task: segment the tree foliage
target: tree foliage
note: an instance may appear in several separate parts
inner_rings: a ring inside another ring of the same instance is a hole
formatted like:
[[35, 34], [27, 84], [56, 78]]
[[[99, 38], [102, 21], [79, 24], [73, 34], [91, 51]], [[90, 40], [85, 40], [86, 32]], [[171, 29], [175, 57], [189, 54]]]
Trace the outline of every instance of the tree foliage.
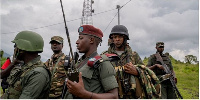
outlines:
[[0, 52], [0, 56], [2, 59], [4, 52], [2, 49]]
[[196, 56], [192, 55], [186, 55], [185, 58], [185, 62], [190, 64], [197, 63], [198, 63], [197, 58]]

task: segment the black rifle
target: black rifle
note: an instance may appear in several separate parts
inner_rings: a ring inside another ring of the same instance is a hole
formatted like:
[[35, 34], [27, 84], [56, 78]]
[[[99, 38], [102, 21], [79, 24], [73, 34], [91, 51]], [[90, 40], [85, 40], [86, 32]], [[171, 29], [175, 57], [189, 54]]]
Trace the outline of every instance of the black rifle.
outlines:
[[[66, 78], [64, 83], [63, 86], [62, 95], [61, 96], [63, 100], [64, 98], [64, 97], [67, 91], [67, 89], [66, 85], [67, 79], [70, 79], [69, 80], [78, 82], [79, 81], [78, 74], [79, 74], [77, 70], [73, 67], [71, 67], [72, 65], [70, 62], [70, 55], [66, 55], [65, 58], [64, 67], [66, 71], [67, 69], [67, 76], [68, 78]], [[74, 59], [75, 57], [74, 62], [78, 62], [77, 61], [79, 57], [78, 53], [76, 52], [74, 52], [74, 57], [75, 55]], [[70, 69], [73, 68], [75, 69]]]
[[183, 98], [180, 93], [176, 85], [174, 78], [174, 74], [173, 73], [163, 61], [162, 57], [161, 57], [159, 53], [159, 52], [155, 54], [157, 55], [155, 55], [157, 59], [157, 61], [161, 63], [164, 68], [164, 70], [166, 74], [169, 74], [169, 78], [168, 78], [170, 81], [172, 85], [174, 90], [177, 97], [178, 98], [183, 99]]
[[[62, 10], [64, 20], [66, 33], [70, 49], [71, 56], [72, 58], [72, 62], [70, 59], [70, 55], [66, 56], [65, 58], [65, 62], [64, 66], [65, 64], [65, 68], [67, 71], [67, 78], [65, 79], [68, 79], [74, 82], [74, 81], [78, 82], [79, 78], [78, 77], [79, 73], [77, 69], [75, 67], [75, 63], [78, 57], [77, 56], [76, 54], [76, 58], [73, 54], [72, 48], [71, 44], [68, 30], [66, 23], [64, 11], [62, 3], [62, 0], [60, 0], [60, 2]], [[62, 93], [62, 99], [63, 99], [66, 93], [67, 89], [66, 84], [66, 80], [65, 80]], [[74, 53], [77, 54], [79, 53]]]
[[[119, 87], [121, 87], [123, 92], [126, 94], [130, 91], [131, 86], [130, 81], [130, 74], [126, 73], [123, 67], [124, 67], [122, 64], [122, 62], [120, 58], [119, 57], [119, 61], [120, 62], [115, 64], [118, 66], [118, 64], [121, 66], [122, 72], [121, 74], [118, 67], [118, 74], [117, 75], [120, 82], [119, 84], [123, 85]], [[130, 61], [129, 56], [129, 53], [126, 57], [127, 63], [131, 62]], [[120, 94], [121, 96], [121, 93]]]

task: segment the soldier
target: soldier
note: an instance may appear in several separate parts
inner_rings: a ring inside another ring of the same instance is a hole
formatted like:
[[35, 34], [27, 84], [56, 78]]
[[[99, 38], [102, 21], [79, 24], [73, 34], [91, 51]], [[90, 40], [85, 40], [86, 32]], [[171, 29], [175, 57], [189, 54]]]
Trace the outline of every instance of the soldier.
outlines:
[[[79, 37], [77, 41], [76, 40], [77, 48], [80, 53], [84, 53], [84, 54], [78, 61], [76, 65], [76, 67], [79, 71], [80, 72], [79, 77], [79, 82], [73, 82], [69, 80], [67, 81], [67, 85], [68, 91], [65, 98], [75, 98], [94, 99], [102, 99], [106, 98], [107, 99], [111, 99], [118, 98], [118, 93], [117, 86], [118, 88], [117, 82], [115, 78], [115, 72], [113, 67], [109, 60], [104, 60], [108, 57], [106, 56], [102, 57], [98, 55], [97, 50], [97, 48], [99, 44], [102, 40], [103, 34], [101, 30], [91, 25], [83, 25], [78, 29], [79, 35]], [[100, 62], [96, 64], [95, 62]]]
[[51, 57], [51, 59], [48, 59], [45, 63], [45, 64], [48, 68], [50, 71], [52, 75], [51, 83], [51, 87], [49, 95], [50, 100], [51, 99], [61, 99], [61, 97], [63, 86], [66, 76], [66, 72], [64, 66], [65, 55], [66, 54], [62, 53], [63, 43], [63, 38], [59, 36], [54, 36], [50, 39], [52, 40], [49, 42], [51, 44], [51, 48], [54, 54]]
[[[158, 79], [152, 71], [143, 65], [143, 63], [140, 57], [137, 52], [133, 51], [132, 50], [130, 46], [128, 45], [127, 40], [129, 40], [129, 36], [128, 31], [126, 27], [122, 25], [117, 25], [113, 27], [109, 36], [110, 39], [109, 39], [108, 43], [110, 47], [109, 46], [108, 50], [103, 52], [102, 54], [110, 53], [111, 54], [116, 54], [121, 59], [111, 63], [114, 65], [116, 72], [116, 77], [118, 82], [119, 88], [119, 98], [122, 99], [127, 99], [146, 98], [159, 98], [159, 81]], [[154, 80], [158, 89], [156, 90], [155, 91], [154, 84], [152, 86], [152, 82]], [[149, 76], [153, 79], [152, 80], [149, 78], [146, 77]], [[138, 66], [134, 66], [137, 65], [138, 63]]]
[[[51, 75], [49, 71], [41, 60], [41, 56], [37, 54], [43, 52], [43, 48], [44, 44], [43, 38], [38, 34], [34, 32], [28, 31], [23, 31], [19, 33], [18, 33], [15, 38], [12, 42], [15, 43], [14, 56], [14, 58], [16, 58], [6, 69], [1, 72], [1, 78], [9, 76], [7, 80], [9, 84], [8, 90], [3, 94], [2, 98], [7, 99], [19, 99], [17, 98], [24, 99], [39, 99], [48, 98], [48, 92], [50, 88], [50, 83]], [[19, 64], [20, 60], [21, 61], [25, 62], [23, 64], [19, 66]]]
[[[165, 75], [164, 68], [159, 61], [158, 63], [157, 61], [156, 54], [154, 54], [149, 57], [147, 67], [148, 67], [152, 70], [154, 71], [154, 72], [161, 81], [161, 76]], [[172, 84], [171, 84], [169, 79], [167, 80], [163, 79], [166, 81], [161, 82], [161, 95], [162, 99], [176, 99], [176, 97]], [[168, 54], [169, 53], [163, 54], [164, 48], [164, 43], [162, 42], [157, 42], [156, 45], [157, 52], [155, 53], [159, 53], [163, 60], [163, 61], [169, 68], [174, 74], [175, 76], [175, 74], [173, 70], [173, 68], [170, 58], [169, 59]], [[175, 77], [175, 82], [177, 82], [176, 78]]]

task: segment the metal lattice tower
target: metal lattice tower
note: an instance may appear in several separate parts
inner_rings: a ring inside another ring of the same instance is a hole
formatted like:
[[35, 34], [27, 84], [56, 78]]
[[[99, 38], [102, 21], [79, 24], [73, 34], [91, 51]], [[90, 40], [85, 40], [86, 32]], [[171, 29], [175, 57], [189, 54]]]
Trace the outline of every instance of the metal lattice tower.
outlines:
[[92, 13], [94, 13], [94, 9], [92, 9], [92, 4], [95, 2], [92, 0], [84, 0], [83, 6], [82, 17], [81, 21], [81, 25], [93, 25], [92, 17]]

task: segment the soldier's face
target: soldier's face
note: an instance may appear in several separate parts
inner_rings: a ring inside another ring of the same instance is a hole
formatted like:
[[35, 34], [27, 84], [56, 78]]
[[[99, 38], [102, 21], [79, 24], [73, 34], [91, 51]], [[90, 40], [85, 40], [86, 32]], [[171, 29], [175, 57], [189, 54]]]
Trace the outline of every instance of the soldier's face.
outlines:
[[124, 43], [124, 39], [123, 35], [114, 34], [113, 36], [112, 34], [113, 42], [115, 45], [115, 47], [119, 48], [122, 47], [123, 41]]
[[64, 45], [55, 41], [52, 41], [51, 44], [51, 48], [53, 52], [60, 52], [62, 50], [63, 46]]
[[78, 49], [80, 53], [86, 53], [88, 51], [90, 44], [90, 40], [89, 36], [85, 35], [79, 35], [79, 37], [77, 41], [76, 40], [77, 48]]
[[157, 51], [157, 52], [162, 53], [164, 50], [164, 46], [160, 46], [162, 47], [156, 47]]

